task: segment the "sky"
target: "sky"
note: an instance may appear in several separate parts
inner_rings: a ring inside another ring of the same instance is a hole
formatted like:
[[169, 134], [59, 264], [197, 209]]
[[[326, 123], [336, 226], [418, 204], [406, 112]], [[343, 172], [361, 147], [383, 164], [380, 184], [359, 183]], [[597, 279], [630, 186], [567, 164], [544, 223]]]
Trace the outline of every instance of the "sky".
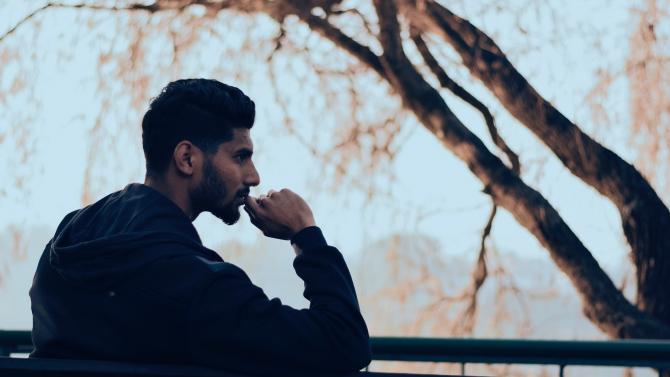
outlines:
[[[99, 54], [115, 24], [97, 14], [95, 32], [84, 33], [72, 10], [50, 10], [24, 25], [0, 44], [0, 57], [8, 51], [20, 51], [0, 68], [0, 93], [7, 93], [16, 76], [24, 74], [25, 89], [0, 101], [0, 175], [6, 183], [0, 186], [0, 231], [14, 227], [29, 232], [40, 229], [39, 237], [30, 238], [27, 255], [18, 259], [2, 254], [6, 277], [0, 289], [0, 328], [25, 328], [30, 325], [29, 303], [26, 294], [38, 256], [63, 215], [81, 206], [86, 166], [90, 160], [111, 155], [115, 160], [95, 164], [93, 177], [100, 180], [93, 199], [122, 188], [129, 182], [142, 182], [144, 173], [139, 136], [140, 115], [123, 109], [131, 103], [117, 88], [113, 74], [98, 67]], [[411, 118], [403, 120], [404, 144], [391, 169], [396, 179], [390, 181], [386, 175], [356, 175], [340, 184], [332, 184], [332, 170], [316, 159], [282, 126], [279, 105], [263, 68], [243, 78], [239, 77], [240, 63], [222, 61], [216, 50], [205, 45], [186, 53], [185, 62], [170, 73], [153, 76], [149, 85], [155, 94], [170, 79], [215, 72], [218, 79], [239, 86], [256, 101], [259, 116], [252, 132], [256, 148], [255, 161], [263, 182], [252, 193], [287, 187], [305, 196], [329, 242], [339, 248], [348, 260], [359, 258], [364, 247], [397, 234], [425, 235], [437, 241], [443, 255], [468, 257], [474, 262], [490, 205], [481, 185], [462, 163], [439, 144], [436, 139]], [[604, 131], [594, 124], [584, 98], [593, 86], [597, 70], [618, 65], [625, 56], [629, 29], [618, 25], [630, 25], [629, 1], [564, 1], [559, 13], [566, 19], [558, 27], [540, 5], [526, 9], [524, 1], [511, 1], [504, 12], [484, 5], [488, 3], [463, 1], [454, 3], [454, 9], [490, 33], [537, 89], [571, 119], [630, 162], [636, 155], [627, 145], [627, 118]], [[627, 251], [616, 210], [596, 192], [576, 179], [546, 150], [536, 138], [505, 113], [486, 90], [456, 69], [451, 73], [494, 110], [501, 134], [522, 159], [526, 181], [545, 195], [607, 271], [618, 271], [625, 262]], [[504, 209], [498, 213], [490, 241], [500, 252], [528, 259], [548, 260], [547, 252]], [[231, 228], [205, 213], [194, 222], [206, 246], [213, 248], [230, 241], [253, 245], [262, 235], [244, 218]], [[341, 119], [326, 113], [309, 113], [310, 108], [294, 101], [290, 105], [297, 130], [308, 135]], [[0, 34], [44, 2], [11, 0], [0, 6]], [[448, 104], [469, 127], [492, 146], [480, 115], [453, 97], [446, 97]], [[96, 116], [105, 100], [113, 105], [113, 114], [106, 117], [97, 138], [112, 138], [112, 148], [90, 149]], [[224, 44], [227, 52], [239, 49], [244, 38], [235, 38], [236, 21], [232, 21]], [[286, 93], [298, 93], [309, 84], [287, 77], [281, 86]], [[111, 95], [101, 98], [96, 77], [108, 74]], [[368, 107], [382, 109], [395, 100], [381, 96], [369, 99]], [[371, 199], [354, 184], [373, 184], [381, 192]], [[261, 22], [254, 33], [271, 36], [276, 27]], [[161, 59], [161, 37], [156, 35], [155, 47], [146, 53]], [[30, 144], [30, 153], [21, 157], [14, 145], [19, 142]], [[292, 253], [288, 244], [270, 242], [277, 253]], [[613, 96], [612, 105], [625, 105], [626, 92]], [[16, 177], [24, 177], [24, 187], [15, 186]], [[210, 61], [220, 65], [215, 71], [207, 71]], [[290, 263], [278, 268], [291, 272]], [[30, 100], [29, 92], [35, 93], [37, 103]], [[242, 57], [253, 59], [253, 50]], [[558, 39], [562, 45], [546, 43]], [[285, 64], [301, 64], [288, 59]], [[23, 126], [15, 128], [17, 118]]]

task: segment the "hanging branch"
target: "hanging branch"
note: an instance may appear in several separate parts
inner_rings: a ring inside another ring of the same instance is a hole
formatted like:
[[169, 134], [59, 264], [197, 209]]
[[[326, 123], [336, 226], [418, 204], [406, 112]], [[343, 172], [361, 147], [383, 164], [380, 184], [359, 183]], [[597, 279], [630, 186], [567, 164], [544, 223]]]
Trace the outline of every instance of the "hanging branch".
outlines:
[[487, 251], [486, 242], [490, 235], [498, 207], [494, 204], [489, 215], [487, 222], [482, 233], [477, 261], [472, 272], [472, 279], [468, 291], [468, 296], [469, 300], [462, 317], [464, 322], [464, 331], [471, 334], [474, 328], [478, 294], [488, 276], [488, 272], [486, 260], [486, 255]]
[[483, 116], [489, 132], [494, 142], [506, 155], [512, 166], [512, 170], [519, 175], [520, 172], [520, 164], [518, 156], [506, 143], [498, 133], [494, 118], [487, 106], [486, 106], [464, 88], [450, 78], [430, 51], [421, 34], [420, 30], [413, 25], [410, 28], [410, 36], [418, 49], [424, 61], [438, 79], [442, 87], [447, 89], [480, 112]]

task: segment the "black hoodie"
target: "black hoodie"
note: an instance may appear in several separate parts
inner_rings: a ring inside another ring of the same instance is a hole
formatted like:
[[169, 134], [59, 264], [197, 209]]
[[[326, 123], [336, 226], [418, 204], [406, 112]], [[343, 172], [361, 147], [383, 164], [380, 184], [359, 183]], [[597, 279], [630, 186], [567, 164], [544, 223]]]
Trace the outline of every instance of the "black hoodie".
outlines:
[[310, 302], [309, 309], [298, 310], [282, 304], [279, 299], [268, 299], [261, 289], [255, 286], [241, 269], [222, 260], [218, 254], [204, 247], [192, 223], [179, 207], [160, 193], [142, 184], [131, 185], [65, 217], [40, 259], [30, 293], [32, 305], [34, 350], [30, 357], [89, 359], [147, 362], [202, 364], [250, 374], [275, 374], [279, 372], [348, 372], [358, 370], [370, 362], [369, 335], [359, 308], [351, 277], [340, 252], [327, 244], [319, 228], [311, 227], [299, 232], [291, 242], [302, 251], [293, 262], [297, 274], [305, 283], [304, 295]]

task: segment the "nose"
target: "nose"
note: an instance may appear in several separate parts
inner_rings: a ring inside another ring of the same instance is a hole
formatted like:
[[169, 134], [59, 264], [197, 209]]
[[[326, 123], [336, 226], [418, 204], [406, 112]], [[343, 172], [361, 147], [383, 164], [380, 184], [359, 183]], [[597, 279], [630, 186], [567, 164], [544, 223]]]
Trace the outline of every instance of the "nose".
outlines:
[[255, 166], [252, 161], [249, 165], [250, 167], [248, 172], [246, 175], [245, 180], [245, 184], [248, 186], [258, 186], [260, 182], [260, 177], [258, 172], [255, 167]]

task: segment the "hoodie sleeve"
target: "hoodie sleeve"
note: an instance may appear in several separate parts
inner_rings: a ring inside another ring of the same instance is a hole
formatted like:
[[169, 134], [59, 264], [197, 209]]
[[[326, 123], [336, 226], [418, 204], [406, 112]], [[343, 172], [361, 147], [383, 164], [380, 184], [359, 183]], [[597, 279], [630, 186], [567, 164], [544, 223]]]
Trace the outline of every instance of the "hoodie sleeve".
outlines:
[[279, 371], [295, 371], [351, 372], [359, 370], [369, 364], [371, 357], [368, 331], [360, 311], [351, 277], [343, 258], [336, 248], [328, 246], [319, 228], [311, 227], [300, 232], [292, 241], [299, 252], [293, 263], [296, 272], [305, 284], [304, 295], [310, 302], [309, 309], [298, 310], [282, 304], [279, 299], [269, 300], [260, 288], [254, 286], [242, 270], [228, 263], [222, 263], [214, 278], [194, 301], [189, 314], [189, 349], [195, 362], [244, 373], [277, 375]]

